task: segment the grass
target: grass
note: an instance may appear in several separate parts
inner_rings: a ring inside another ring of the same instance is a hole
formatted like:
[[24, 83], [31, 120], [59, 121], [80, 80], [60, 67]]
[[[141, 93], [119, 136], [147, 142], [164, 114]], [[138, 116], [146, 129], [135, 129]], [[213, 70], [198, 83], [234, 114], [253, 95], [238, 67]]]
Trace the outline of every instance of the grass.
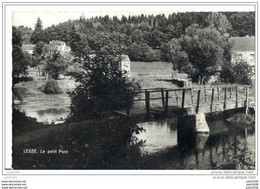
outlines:
[[142, 71], [158, 71], [156, 72], [163, 71], [172, 71], [172, 64], [167, 62], [157, 61], [159, 62], [139, 62], [131, 61], [130, 66], [130, 70], [131, 72]]

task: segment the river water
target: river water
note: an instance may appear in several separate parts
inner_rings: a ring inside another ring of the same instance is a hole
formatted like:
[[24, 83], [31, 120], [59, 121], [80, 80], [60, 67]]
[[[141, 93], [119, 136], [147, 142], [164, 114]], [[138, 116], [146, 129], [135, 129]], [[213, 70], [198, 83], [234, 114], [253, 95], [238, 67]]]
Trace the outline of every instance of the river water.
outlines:
[[[204, 170], [209, 169], [254, 169], [255, 136], [254, 132], [246, 129], [239, 129], [234, 125], [229, 124], [222, 120], [207, 121], [210, 129], [210, 134], [201, 133], [196, 135], [194, 144], [178, 145], [177, 135], [178, 137], [176, 119], [172, 119], [159, 122], [149, 122], [137, 124], [142, 127], [147, 131], [135, 136], [143, 143], [140, 146], [142, 157], [149, 157], [150, 161], [144, 166], [147, 168], [156, 169], [187, 169], [191, 170], [196, 169]], [[149, 167], [149, 163], [154, 166]]]
[[40, 122], [47, 124], [53, 123], [55, 124], [62, 123], [66, 119], [70, 112], [69, 108], [70, 104], [70, 99], [67, 93], [59, 94], [48, 94], [40, 93], [36, 95], [27, 95], [25, 102], [22, 103], [18, 105], [18, 107], [22, 112], [23, 110], [28, 117], [36, 118], [37, 121]]

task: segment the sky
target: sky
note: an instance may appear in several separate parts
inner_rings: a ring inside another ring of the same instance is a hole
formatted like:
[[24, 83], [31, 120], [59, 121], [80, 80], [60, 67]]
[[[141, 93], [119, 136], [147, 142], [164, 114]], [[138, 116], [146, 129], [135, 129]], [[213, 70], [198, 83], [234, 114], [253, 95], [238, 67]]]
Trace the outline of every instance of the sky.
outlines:
[[[52, 25], [56, 25], [60, 23], [65, 22], [69, 20], [75, 20], [81, 18], [79, 17], [83, 15], [86, 17], [84, 18], [89, 18], [97, 16], [103, 16], [108, 15], [112, 17], [113, 16], [118, 16], [120, 19], [124, 14], [125, 16], [132, 15], [137, 15], [142, 13], [126, 12], [123, 13], [119, 12], [120, 13], [114, 12], [95, 12], [91, 13], [77, 12], [46, 12], [48, 11], [43, 12], [39, 12], [33, 11], [35, 12], [13, 12], [12, 17], [12, 25], [17, 26], [23, 25], [26, 26], [30, 27], [34, 29], [37, 19], [39, 18], [41, 19], [43, 24], [43, 29]], [[170, 12], [156, 12], [153, 14], [157, 14], [164, 13], [166, 16], [170, 14]], [[146, 14], [150, 14], [148, 11]]]
[[149, 15], [153, 14], [155, 15], [164, 13], [167, 16], [172, 13], [198, 11], [243, 11], [254, 10], [251, 6], [247, 8], [246, 6], [181, 6], [183, 5], [177, 6], [175, 5], [173, 6], [120, 6], [81, 6], [64, 6], [56, 7], [58, 6], [40, 7], [41, 6], [33, 7], [19, 7], [12, 12], [12, 26], [19, 26], [21, 25], [31, 27], [33, 30], [38, 17], [42, 20], [43, 28], [47, 27], [71, 20], [79, 19], [84, 13], [85, 18], [89, 18], [97, 16], [103, 16], [107, 15], [111, 16], [116, 16], [120, 18], [124, 15], [126, 16], [131, 15], [138, 15], [142, 14]]

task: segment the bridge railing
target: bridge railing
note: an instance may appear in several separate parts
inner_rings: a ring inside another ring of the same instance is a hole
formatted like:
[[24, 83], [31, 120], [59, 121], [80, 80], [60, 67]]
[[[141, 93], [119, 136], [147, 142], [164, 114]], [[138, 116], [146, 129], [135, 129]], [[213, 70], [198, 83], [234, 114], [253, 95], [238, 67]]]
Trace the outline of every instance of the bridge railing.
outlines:
[[[160, 100], [161, 102], [161, 107], [165, 107], [165, 113], [169, 112], [168, 111], [169, 105], [169, 100], [171, 99], [175, 106], [179, 106], [180, 108], [184, 108], [188, 104], [195, 107], [196, 113], [198, 113], [201, 105], [208, 105], [211, 113], [213, 110], [214, 102], [223, 105], [223, 110], [227, 110], [227, 102], [231, 100], [234, 101], [236, 109], [239, 105], [238, 102], [242, 100], [246, 108], [246, 111], [248, 111], [248, 107], [250, 91], [250, 85], [212, 85], [210, 86], [200, 86], [185, 88], [168, 89], [166, 88], [158, 88], [142, 89], [139, 91], [135, 91], [132, 93], [138, 94], [138, 98], [133, 100], [135, 102], [145, 102], [145, 108], [148, 114], [149, 114], [151, 107], [151, 101]], [[127, 105], [126, 112], [128, 116], [130, 112], [129, 99], [126, 99]], [[153, 96], [152, 98], [152, 94], [156, 94]], [[129, 98], [130, 94], [127, 95]]]

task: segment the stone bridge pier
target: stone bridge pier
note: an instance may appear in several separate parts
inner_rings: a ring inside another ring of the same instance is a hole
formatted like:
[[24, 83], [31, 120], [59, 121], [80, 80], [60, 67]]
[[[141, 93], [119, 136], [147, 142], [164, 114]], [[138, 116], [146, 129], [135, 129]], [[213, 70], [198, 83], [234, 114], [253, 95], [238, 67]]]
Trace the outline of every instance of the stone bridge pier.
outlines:
[[198, 133], [203, 133], [207, 134], [209, 133], [209, 129], [206, 119], [205, 113], [202, 113], [200, 112], [194, 115], [183, 116], [179, 116], [177, 120], [177, 136], [178, 144], [183, 145], [187, 144], [190, 145], [195, 145], [197, 142], [198, 144], [197, 137]]

